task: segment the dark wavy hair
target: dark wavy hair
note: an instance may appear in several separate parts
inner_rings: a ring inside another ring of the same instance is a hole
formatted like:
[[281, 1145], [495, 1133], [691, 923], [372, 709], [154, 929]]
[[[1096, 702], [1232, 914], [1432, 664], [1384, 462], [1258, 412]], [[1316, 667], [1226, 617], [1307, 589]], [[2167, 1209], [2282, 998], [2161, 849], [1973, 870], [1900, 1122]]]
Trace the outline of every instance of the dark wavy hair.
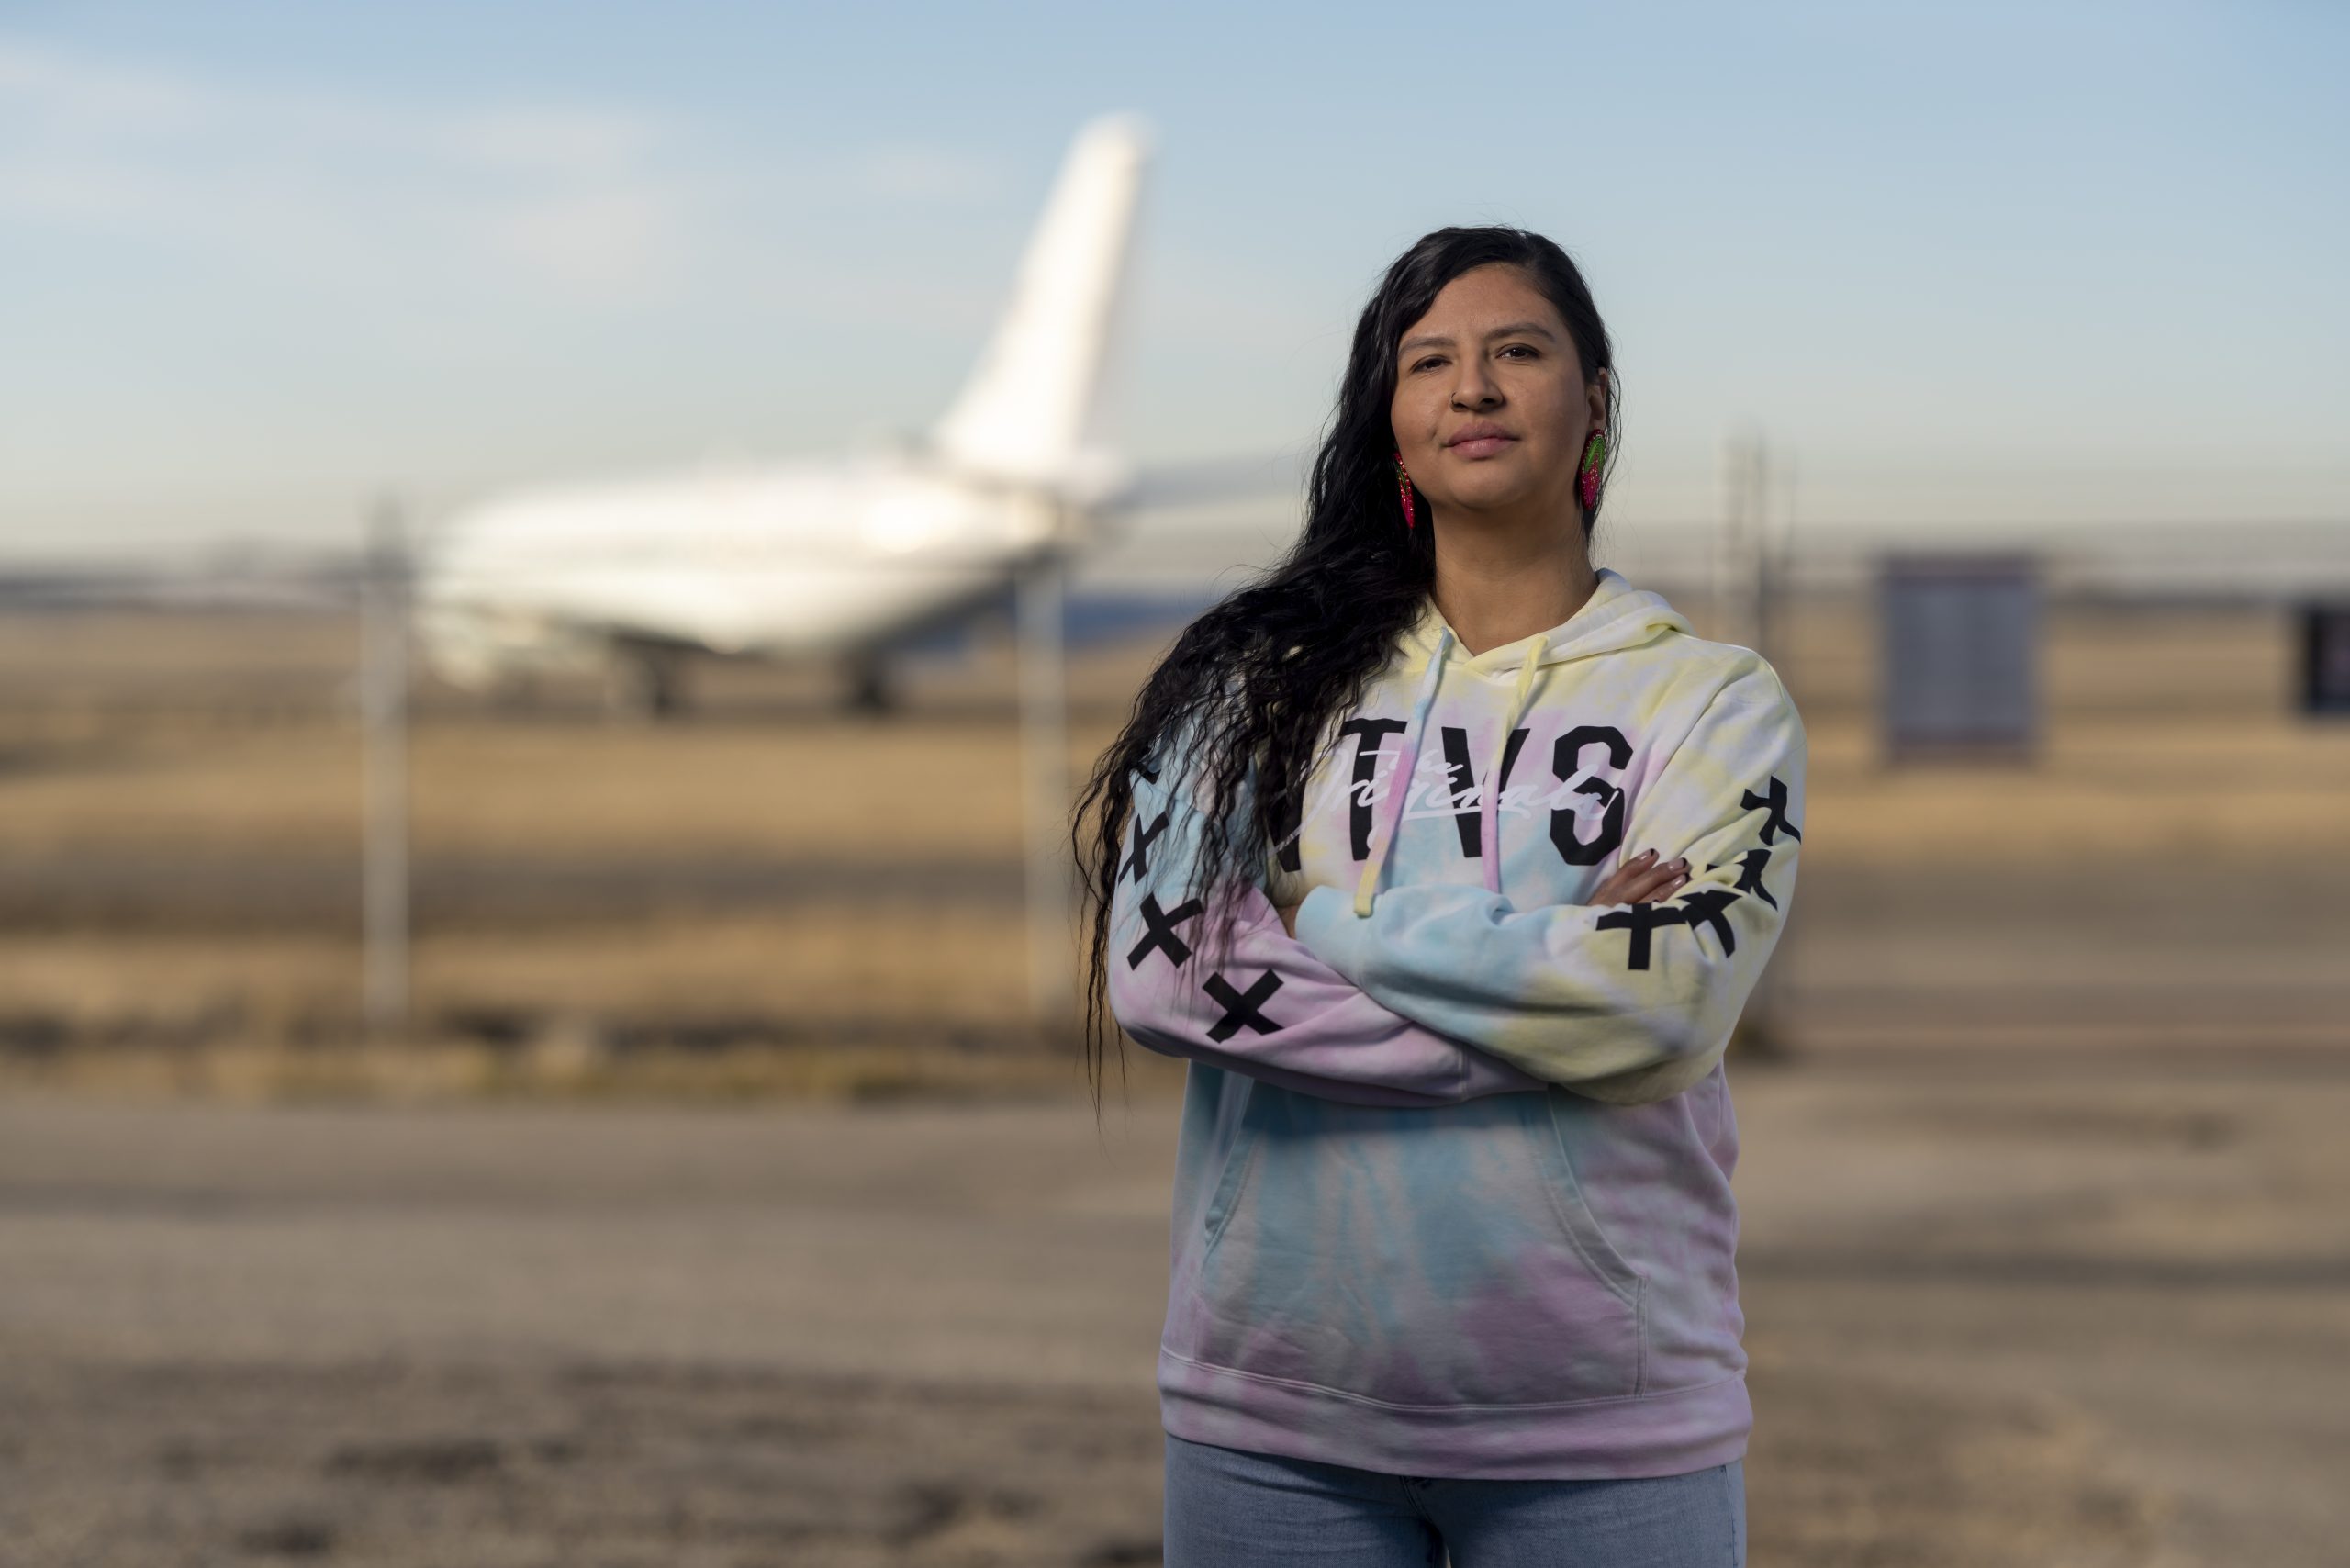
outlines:
[[[1619, 451], [1617, 377], [1608, 333], [1576, 263], [1550, 239], [1511, 227], [1449, 227], [1424, 235], [1392, 263], [1358, 320], [1337, 404], [1311, 470], [1303, 533], [1280, 560], [1191, 622], [1147, 679], [1119, 735], [1099, 759], [1073, 810], [1071, 837], [1091, 914], [1085, 973], [1085, 1056], [1098, 1115], [1103, 1071], [1109, 921], [1133, 794], [1129, 771], [1158, 767], [1165, 743], [1181, 736], [1193, 798], [1221, 831], [1204, 834], [1192, 894], [1238, 880], [1242, 868], [1264, 868], [1271, 848], [1294, 829], [1326, 728], [1358, 704], [1422, 609], [1434, 579], [1433, 525], [1406, 531], [1395, 474], [1391, 409], [1399, 340], [1456, 275], [1486, 263], [1515, 263], [1553, 305], [1573, 338], [1586, 386], [1607, 369], [1604, 484]], [[1209, 901], [1223, 915], [1194, 946], [1226, 947], [1237, 901]], [[1596, 524], [1597, 504], [1581, 516], [1587, 547]]]

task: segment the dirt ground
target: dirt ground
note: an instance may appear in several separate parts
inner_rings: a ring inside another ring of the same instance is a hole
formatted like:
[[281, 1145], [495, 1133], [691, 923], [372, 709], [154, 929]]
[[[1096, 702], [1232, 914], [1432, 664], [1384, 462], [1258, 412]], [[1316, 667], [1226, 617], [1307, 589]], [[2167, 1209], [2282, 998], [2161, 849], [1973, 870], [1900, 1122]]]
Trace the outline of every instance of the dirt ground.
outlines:
[[[0, 1540], [25, 1568], [303, 1561], [381, 1564], [1099, 1564], [1156, 1562], [1161, 1447], [1149, 1370], [1164, 1292], [1173, 1105], [1156, 1094], [1095, 1120], [1085, 1104], [738, 1107], [250, 1106], [21, 1098], [0, 1106]], [[1733, 1082], [1741, 1126], [1742, 1279], [1758, 1422], [1747, 1465], [1755, 1564], [2333, 1564], [2349, 1524], [2338, 1483], [2350, 1450], [2350, 1070], [2317, 1061], [2255, 1072], [2120, 1056], [2084, 1066], [1748, 1068]]]
[[[1137, 1563], [1157, 1562], [1159, 1446], [1149, 1362], [1162, 1310], [1177, 1065], [1126, 1047], [1131, 1101], [1096, 1126], [1068, 1036], [1031, 1025], [1023, 988], [1018, 776], [1002, 650], [912, 673], [903, 719], [843, 717], [815, 678], [722, 671], [677, 724], [609, 724], [571, 694], [507, 714], [426, 688], [415, 736], [416, 1028], [375, 1048], [356, 1038], [357, 734], [349, 715], [351, 628], [321, 618], [0, 615], [0, 1567], [311, 1562], [386, 1564]], [[2070, 609], [2050, 627], [2047, 745], [2032, 762], [1891, 767], [1875, 753], [1870, 626], [1851, 606], [1808, 608], [1779, 656], [1812, 738], [1805, 869], [1772, 1001], [1788, 1057], [1736, 1056], [1742, 1274], [1758, 1421], [1748, 1479], [1756, 1564], [2312, 1564], [2343, 1562], [2350, 1450], [2349, 903], [2321, 895], [2350, 864], [2350, 733], [2288, 711], [2287, 628], [2267, 612]], [[1072, 671], [1072, 767], [1109, 738], [1149, 648], [1091, 655]]]

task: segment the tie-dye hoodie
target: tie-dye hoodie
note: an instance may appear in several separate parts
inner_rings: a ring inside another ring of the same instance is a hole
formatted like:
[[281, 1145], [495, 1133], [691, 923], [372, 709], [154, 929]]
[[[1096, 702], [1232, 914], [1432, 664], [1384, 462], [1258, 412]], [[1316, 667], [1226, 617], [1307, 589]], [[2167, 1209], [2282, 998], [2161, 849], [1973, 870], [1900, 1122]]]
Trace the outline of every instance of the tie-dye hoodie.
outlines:
[[[1748, 648], [1699, 639], [1664, 599], [1603, 567], [1591, 599], [1558, 628], [1471, 655], [1430, 600], [1311, 780], [1295, 832], [1238, 901], [1231, 948], [1205, 951], [1212, 910], [1193, 885], [1204, 785], [1176, 744], [1134, 778], [1136, 802], [1112, 910], [1109, 1004], [1143, 1046], [1191, 1059], [1178, 1155], [1169, 1303], [1158, 1360], [1163, 1425], [1187, 1439], [1408, 1474], [1498, 1478], [1635, 1476], [1685, 1473], [1741, 1456], [1751, 1424], [1734, 1260], [1736, 1133], [1721, 1055], [1790, 909], [1801, 835], [1807, 738], [1772, 666]], [[1690, 881], [1662, 902], [1591, 906], [1582, 902], [1619, 862], [1645, 848], [1689, 860]], [[1291, 938], [1274, 907], [1304, 897]]]

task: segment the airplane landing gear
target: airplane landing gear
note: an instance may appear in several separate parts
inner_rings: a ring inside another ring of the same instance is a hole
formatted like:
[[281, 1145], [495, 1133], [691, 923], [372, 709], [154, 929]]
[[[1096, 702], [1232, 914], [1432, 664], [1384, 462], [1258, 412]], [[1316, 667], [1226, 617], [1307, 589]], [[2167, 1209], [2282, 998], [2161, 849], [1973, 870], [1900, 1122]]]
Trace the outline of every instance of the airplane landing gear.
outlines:
[[875, 717], [890, 714], [898, 708], [898, 697], [885, 660], [876, 654], [853, 656], [843, 666], [846, 683], [842, 708], [848, 713]]
[[613, 647], [606, 666], [606, 700], [608, 711], [615, 717], [637, 720], [659, 720], [673, 717], [684, 710], [681, 661], [676, 654], [657, 648], [621, 645]]

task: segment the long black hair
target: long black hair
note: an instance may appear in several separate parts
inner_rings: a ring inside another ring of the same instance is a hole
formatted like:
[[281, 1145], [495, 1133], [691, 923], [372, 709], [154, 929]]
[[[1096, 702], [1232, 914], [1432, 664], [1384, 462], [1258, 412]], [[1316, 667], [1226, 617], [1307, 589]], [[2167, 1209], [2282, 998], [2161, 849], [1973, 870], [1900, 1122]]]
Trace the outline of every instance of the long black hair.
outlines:
[[[1311, 470], [1304, 532], [1283, 558], [1192, 621], [1144, 683], [1122, 733], [1100, 758], [1073, 811], [1071, 838], [1091, 909], [1086, 966], [1085, 1047], [1089, 1078], [1100, 1111], [1110, 913], [1133, 797], [1130, 771], [1158, 768], [1161, 743], [1181, 734], [1192, 798], [1223, 831], [1203, 834], [1192, 893], [1257, 876], [1273, 846], [1292, 830], [1329, 722], [1358, 704], [1424, 606], [1434, 579], [1433, 524], [1406, 530], [1395, 473], [1392, 413], [1397, 343], [1455, 276], [1484, 263], [1515, 263], [1553, 305], [1574, 341], [1586, 386], [1606, 369], [1606, 478], [1618, 453], [1617, 378], [1609, 336], [1577, 265], [1546, 237], [1511, 227], [1449, 227], [1424, 235], [1392, 263], [1358, 320], [1335, 411]], [[1210, 900], [1224, 916], [1197, 944], [1213, 949], [1227, 943], [1236, 901]], [[1581, 515], [1587, 548], [1596, 523], [1597, 504]], [[1097, 806], [1090, 846], [1082, 823]], [[1253, 810], [1237, 810], [1244, 790], [1253, 796]]]

